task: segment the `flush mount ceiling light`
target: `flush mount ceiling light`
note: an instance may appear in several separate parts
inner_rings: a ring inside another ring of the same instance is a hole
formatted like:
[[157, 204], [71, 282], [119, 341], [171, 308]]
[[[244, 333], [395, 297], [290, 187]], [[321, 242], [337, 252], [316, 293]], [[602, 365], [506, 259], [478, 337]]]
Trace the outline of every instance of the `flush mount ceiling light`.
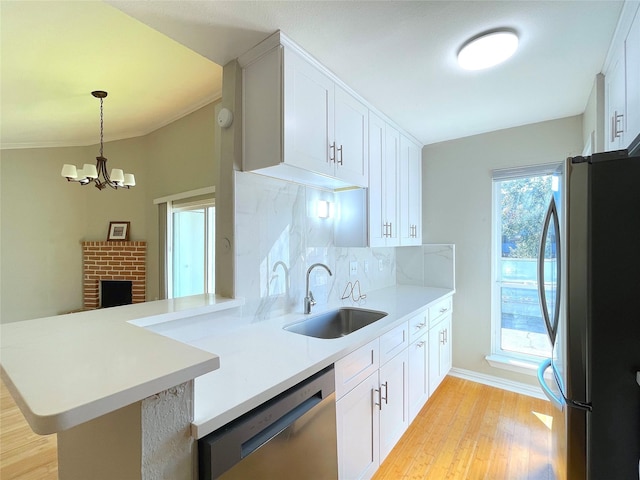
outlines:
[[518, 36], [514, 30], [506, 29], [499, 29], [483, 33], [470, 39], [463, 45], [458, 53], [458, 63], [463, 69], [470, 70], [479, 70], [489, 68], [505, 61], [513, 55], [518, 47]]
[[62, 170], [61, 175], [69, 181], [77, 182], [81, 185], [87, 185], [93, 181], [100, 191], [108, 186], [115, 189], [120, 188], [129, 188], [135, 185], [135, 178], [133, 174], [124, 173], [122, 169], [112, 169], [110, 174], [107, 173], [106, 165], [107, 159], [103, 155], [103, 100], [108, 95], [106, 91], [94, 91], [90, 93], [96, 98], [100, 98], [100, 155], [96, 157], [97, 163], [95, 166], [90, 164], [84, 164], [83, 169], [77, 169], [75, 165], [64, 164]]

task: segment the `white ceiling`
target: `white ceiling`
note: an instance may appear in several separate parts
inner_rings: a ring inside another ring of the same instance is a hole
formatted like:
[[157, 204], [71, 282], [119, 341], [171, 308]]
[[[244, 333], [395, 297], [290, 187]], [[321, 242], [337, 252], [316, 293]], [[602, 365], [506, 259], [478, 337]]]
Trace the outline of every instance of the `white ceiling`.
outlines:
[[[601, 71], [623, 2], [619, 1], [344, 1], [166, 1], [110, 0], [106, 2], [11, 2], [2, 0], [0, 13], [2, 22], [2, 146], [97, 143], [98, 102], [88, 93], [96, 88], [110, 91], [105, 103], [105, 138], [123, 138], [149, 132], [211, 101], [221, 90], [221, 68], [214, 64], [225, 65], [279, 28], [381, 111], [425, 144], [536, 122], [578, 114], [583, 112], [596, 74]], [[469, 37], [496, 27], [511, 27], [520, 34], [520, 47], [515, 56], [503, 65], [481, 72], [465, 72], [456, 65], [456, 51]]]

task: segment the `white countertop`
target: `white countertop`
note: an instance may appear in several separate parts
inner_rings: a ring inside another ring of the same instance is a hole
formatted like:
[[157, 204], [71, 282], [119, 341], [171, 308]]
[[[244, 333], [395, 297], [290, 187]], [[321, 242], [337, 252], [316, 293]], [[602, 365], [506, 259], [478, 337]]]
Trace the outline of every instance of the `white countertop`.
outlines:
[[103, 415], [216, 369], [221, 363], [215, 354], [157, 334], [140, 327], [218, 311], [243, 305], [243, 300], [226, 299], [210, 295], [198, 295], [174, 300], [164, 300], [4, 324], [0, 326], [0, 360], [2, 377], [34, 432], [44, 434], [59, 432]]
[[[220, 369], [197, 378], [195, 382], [195, 401], [192, 434], [197, 438], [201, 438], [211, 432], [299, 382], [396, 326], [435, 301], [454, 293], [452, 289], [399, 286], [369, 292], [366, 302], [359, 305], [363, 308], [386, 311], [388, 316], [343, 338], [333, 339], [319, 339], [305, 336], [283, 330], [283, 326], [305, 318], [302, 312], [280, 316], [272, 319], [256, 321], [239, 315], [200, 317], [173, 322], [159, 323], [146, 328], [220, 356]], [[351, 302], [347, 301], [313, 309], [311, 316], [339, 306], [351, 306]]]
[[[368, 298], [358, 306], [387, 312], [388, 316], [343, 338], [319, 339], [284, 331], [282, 327], [307, 317], [300, 312], [257, 321], [232, 309], [242, 305], [243, 301], [206, 295], [131, 305], [0, 325], [0, 360], [3, 378], [34, 432], [44, 434], [59, 432], [103, 415], [189, 380], [195, 378], [195, 401], [192, 435], [201, 438], [386, 332], [437, 300], [454, 293], [452, 289], [405, 286], [396, 286], [368, 293]], [[341, 306], [353, 305], [349, 300], [313, 309], [312, 315]]]

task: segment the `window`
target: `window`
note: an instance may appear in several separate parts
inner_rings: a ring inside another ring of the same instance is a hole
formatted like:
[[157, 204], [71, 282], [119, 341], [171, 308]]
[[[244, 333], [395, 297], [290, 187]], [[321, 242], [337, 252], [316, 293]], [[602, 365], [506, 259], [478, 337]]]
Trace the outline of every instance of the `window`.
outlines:
[[542, 357], [550, 357], [551, 346], [547, 333], [538, 298], [537, 265], [539, 245], [543, 222], [553, 191], [558, 189], [558, 179], [554, 174], [557, 164], [506, 170], [493, 171], [493, 254], [492, 323], [493, 329], [492, 354], [527, 361], [537, 364]]
[[195, 205], [181, 206], [172, 206], [171, 210], [172, 218], [172, 239], [169, 249], [171, 262], [169, 268], [169, 289], [173, 298], [191, 295], [214, 292], [214, 268], [215, 208], [212, 203], [203, 205], [199, 202]]
[[213, 187], [157, 199], [153, 202], [159, 205], [160, 249], [160, 290], [163, 298], [173, 298], [215, 292], [215, 200], [213, 196]]

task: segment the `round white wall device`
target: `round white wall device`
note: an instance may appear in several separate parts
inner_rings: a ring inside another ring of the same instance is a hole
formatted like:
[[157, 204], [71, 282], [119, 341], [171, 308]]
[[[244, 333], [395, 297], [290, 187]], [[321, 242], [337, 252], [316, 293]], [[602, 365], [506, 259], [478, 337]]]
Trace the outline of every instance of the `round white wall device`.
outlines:
[[232, 125], [233, 119], [233, 113], [227, 108], [222, 108], [219, 113], [217, 119], [218, 124], [222, 128], [227, 128]]

